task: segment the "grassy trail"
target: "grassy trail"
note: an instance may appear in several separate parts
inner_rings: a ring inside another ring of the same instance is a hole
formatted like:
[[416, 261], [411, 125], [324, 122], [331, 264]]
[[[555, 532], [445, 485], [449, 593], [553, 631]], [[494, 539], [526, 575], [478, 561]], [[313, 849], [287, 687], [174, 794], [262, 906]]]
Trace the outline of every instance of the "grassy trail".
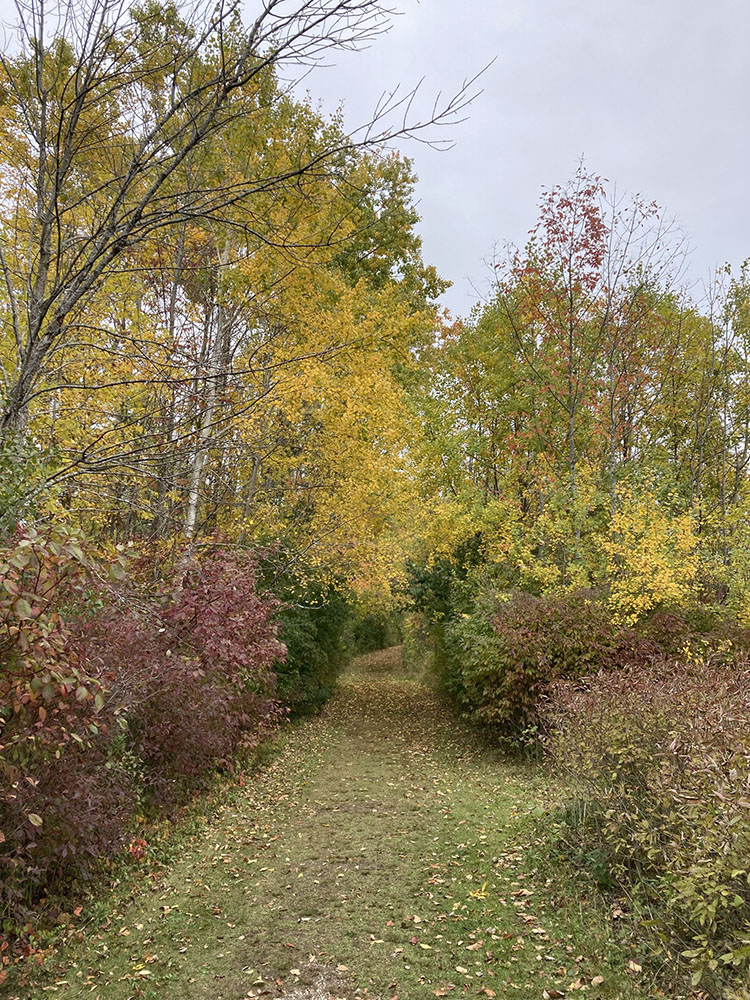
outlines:
[[398, 649], [360, 658], [323, 714], [282, 733], [272, 762], [253, 778], [237, 777], [221, 805], [198, 833], [180, 840], [181, 854], [131, 900], [64, 953], [65, 969], [22, 996], [127, 1000], [239, 1000], [244, 997], [281, 997], [310, 1000], [365, 998], [411, 1000], [436, 996], [561, 997], [644, 997], [627, 966], [632, 955], [613, 940], [612, 921], [597, 900], [583, 900], [570, 878], [535, 866], [531, 811], [544, 793], [538, 777], [483, 746], [420, 685], [398, 678]]

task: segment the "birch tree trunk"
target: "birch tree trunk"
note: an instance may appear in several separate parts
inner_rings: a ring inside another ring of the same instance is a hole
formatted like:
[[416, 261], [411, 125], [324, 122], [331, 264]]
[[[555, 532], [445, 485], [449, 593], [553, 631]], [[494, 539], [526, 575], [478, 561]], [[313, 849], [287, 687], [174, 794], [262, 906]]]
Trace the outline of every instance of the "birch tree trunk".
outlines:
[[228, 339], [227, 318], [222, 300], [221, 281], [222, 270], [228, 262], [228, 247], [219, 254], [219, 279], [217, 283], [216, 302], [212, 311], [215, 317], [215, 324], [211, 323], [210, 315], [207, 323], [208, 353], [208, 366], [205, 379], [204, 404], [198, 420], [197, 437], [191, 463], [190, 478], [185, 517], [184, 532], [187, 538], [192, 540], [196, 533], [205, 468], [216, 420], [219, 385], [225, 383]]

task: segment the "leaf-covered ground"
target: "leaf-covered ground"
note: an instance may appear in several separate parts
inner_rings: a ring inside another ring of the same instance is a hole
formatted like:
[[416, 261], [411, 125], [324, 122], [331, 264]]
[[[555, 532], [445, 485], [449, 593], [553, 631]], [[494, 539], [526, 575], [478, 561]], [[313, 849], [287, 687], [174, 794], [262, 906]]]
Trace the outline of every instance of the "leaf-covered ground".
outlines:
[[282, 733], [271, 763], [254, 776], [236, 776], [212, 814], [190, 835], [182, 834], [179, 857], [152, 872], [144, 864], [132, 899], [103, 901], [79, 941], [68, 944], [42, 982], [16, 991], [16, 996], [156, 1000], [237, 1000], [261, 996], [316, 1000], [363, 998], [411, 1000], [436, 996], [625, 998], [655, 994], [642, 984], [637, 953], [616, 939], [616, 923], [596, 896], [582, 896], [586, 884], [558, 864], [550, 864], [535, 837], [546, 789], [533, 768], [510, 763], [498, 751], [485, 747], [421, 685], [398, 678], [398, 649], [360, 658], [323, 714]]

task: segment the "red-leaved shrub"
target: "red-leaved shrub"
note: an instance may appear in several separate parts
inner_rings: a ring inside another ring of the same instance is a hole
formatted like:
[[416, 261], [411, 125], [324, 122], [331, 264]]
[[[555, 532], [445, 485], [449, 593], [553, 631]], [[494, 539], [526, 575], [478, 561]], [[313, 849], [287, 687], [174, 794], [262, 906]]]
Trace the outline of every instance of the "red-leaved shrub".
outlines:
[[488, 598], [478, 601], [473, 613], [453, 618], [448, 630], [459, 696], [470, 714], [477, 720], [516, 735], [537, 724], [539, 706], [550, 684], [557, 679], [581, 677], [609, 666], [649, 657], [653, 651], [648, 643], [634, 633], [616, 626], [607, 607], [586, 590], [561, 596], [541, 598], [518, 592], [506, 597]]
[[447, 625], [448, 687], [474, 719], [515, 736], [536, 732], [541, 707], [551, 684], [560, 680], [581, 678], [601, 672], [648, 664], [690, 650], [693, 654], [710, 651], [715, 660], [718, 650], [750, 651], [750, 631], [739, 627], [712, 609], [659, 609], [635, 627], [619, 625], [603, 597], [584, 589], [555, 596], [539, 597], [520, 592], [506, 594], [480, 593], [470, 613], [454, 616]]
[[0, 769], [0, 916], [5, 936], [17, 935], [33, 916], [40, 899], [65, 891], [77, 880], [89, 877], [97, 862], [131, 842], [135, 815], [146, 804], [162, 807], [173, 803], [216, 764], [228, 762], [244, 744], [255, 744], [277, 719], [273, 666], [286, 652], [277, 637], [276, 600], [260, 591], [254, 557], [220, 548], [178, 566], [177, 575], [151, 594], [124, 581], [123, 559], [116, 560], [112, 575], [78, 542], [58, 530], [44, 534], [29, 528], [0, 549]]
[[257, 568], [251, 556], [220, 550], [192, 563], [185, 571], [180, 588], [169, 604], [145, 617], [132, 613], [98, 617], [84, 626], [87, 661], [96, 663], [102, 676], [112, 676], [111, 687], [127, 724], [132, 749], [136, 752], [146, 786], [157, 791], [161, 802], [172, 802], [186, 781], [199, 777], [212, 764], [230, 759], [242, 741], [256, 743], [276, 718], [274, 663], [283, 659], [286, 650], [277, 637], [275, 614], [279, 602], [257, 591]]
[[566, 843], [599, 877], [630, 898], [633, 912], [645, 914], [639, 933], [651, 936], [651, 950], [678, 975], [687, 968], [693, 980], [717, 996], [748, 981], [750, 962], [750, 670], [743, 657], [731, 661], [726, 648], [698, 661], [669, 660], [604, 673], [584, 683], [559, 683], [546, 709], [547, 744], [555, 772], [566, 777], [576, 798], [567, 813]]
[[79, 544], [62, 531], [43, 533], [30, 529], [19, 533], [0, 552], [0, 771], [3, 779], [0, 795], [0, 909], [4, 922], [24, 913], [24, 909], [50, 881], [62, 882], [72, 874], [87, 871], [94, 851], [107, 849], [117, 838], [114, 832], [128, 810], [117, 807], [128, 795], [124, 786], [114, 788], [102, 766], [108, 723], [101, 683], [90, 675], [80, 649], [62, 614], [65, 609], [80, 614], [92, 582], [92, 566]]

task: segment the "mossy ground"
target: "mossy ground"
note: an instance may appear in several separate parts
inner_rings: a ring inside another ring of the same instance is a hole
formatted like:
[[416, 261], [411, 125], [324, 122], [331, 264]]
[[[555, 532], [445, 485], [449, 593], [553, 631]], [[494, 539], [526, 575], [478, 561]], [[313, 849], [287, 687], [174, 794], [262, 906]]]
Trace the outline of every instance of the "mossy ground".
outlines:
[[178, 832], [179, 856], [151, 870], [144, 862], [130, 899], [103, 898], [90, 913], [81, 941], [70, 940], [35, 985], [15, 988], [11, 995], [39, 1000], [43, 997], [163, 1000], [237, 1000], [250, 997], [283, 997], [305, 1000], [364, 997], [409, 1000], [438, 996], [629, 998], [653, 995], [640, 980], [636, 953], [619, 938], [606, 906], [572, 872], [546, 861], [538, 829], [547, 789], [537, 769], [514, 762], [484, 745], [420, 683], [399, 678], [399, 650], [388, 650], [356, 660], [339, 691], [320, 716], [290, 727], [278, 738], [271, 762], [254, 775], [236, 775], [194, 833]]

